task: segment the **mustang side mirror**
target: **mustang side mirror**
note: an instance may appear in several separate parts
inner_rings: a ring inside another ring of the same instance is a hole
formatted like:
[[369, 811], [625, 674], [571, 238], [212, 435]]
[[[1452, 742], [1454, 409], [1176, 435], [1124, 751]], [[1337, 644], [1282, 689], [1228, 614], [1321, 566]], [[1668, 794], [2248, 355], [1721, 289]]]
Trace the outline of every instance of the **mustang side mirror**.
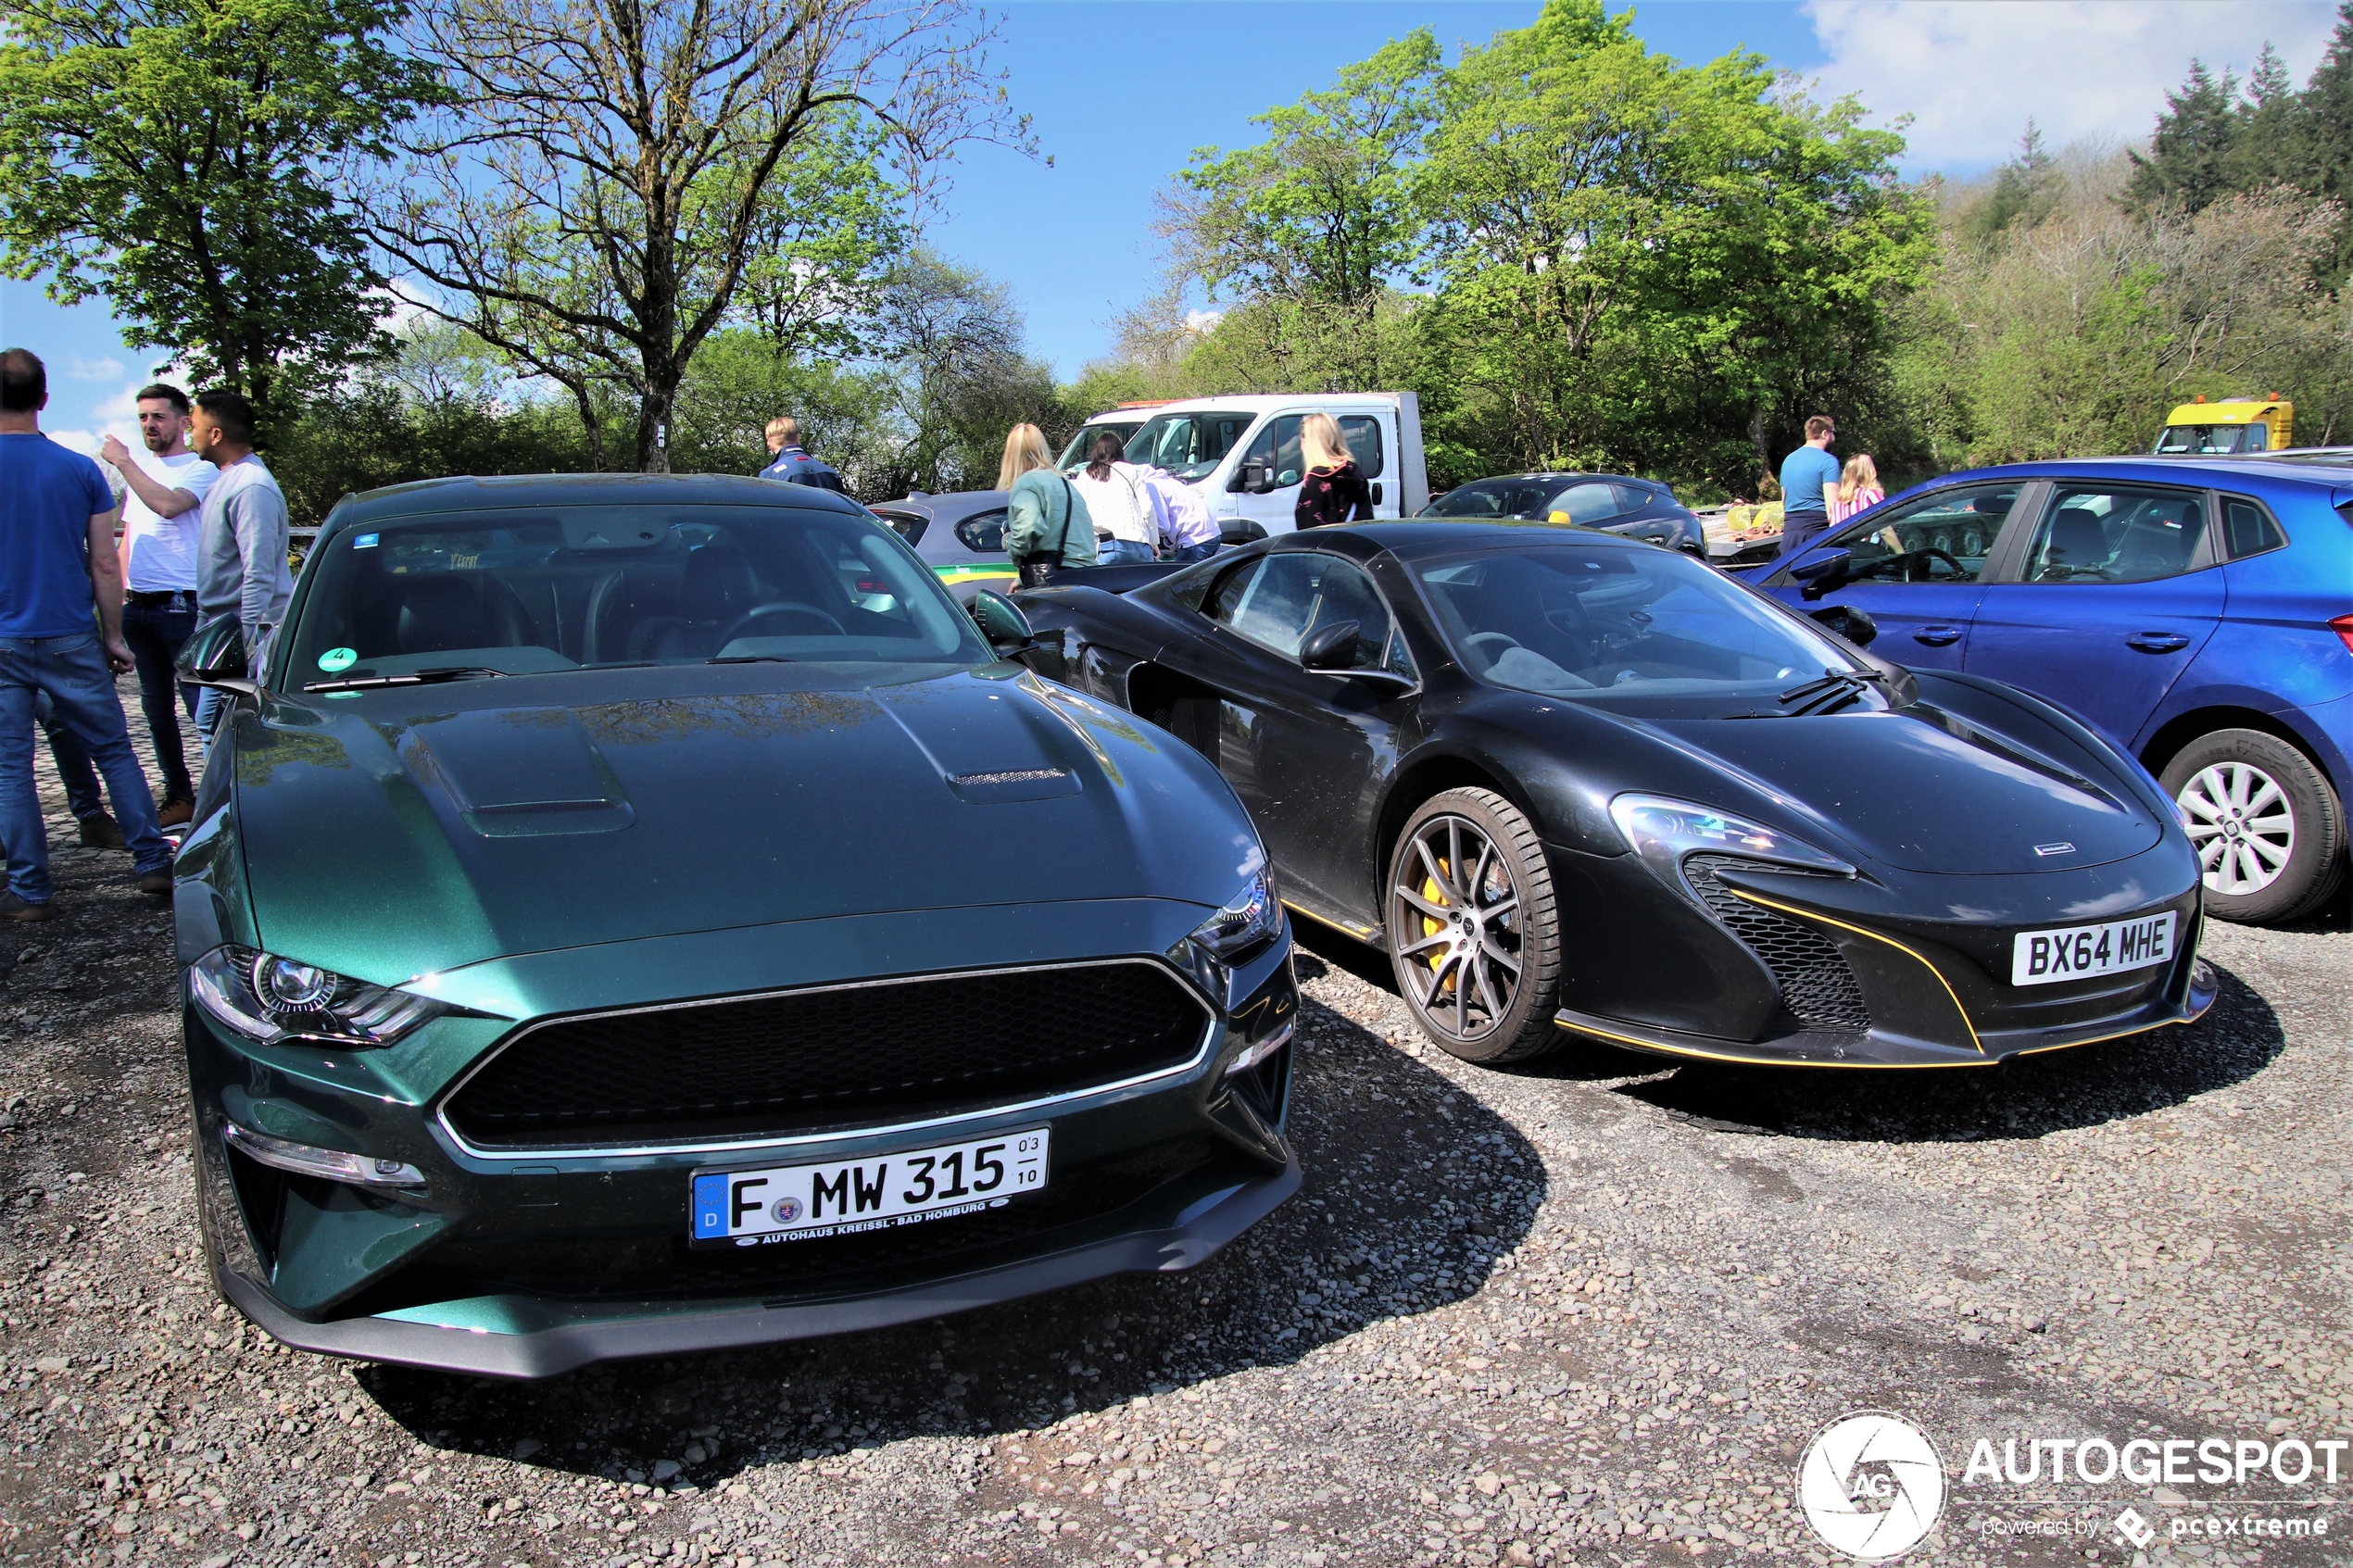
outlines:
[[1036, 642], [1034, 630], [1023, 610], [1009, 598], [992, 590], [983, 589], [975, 595], [969, 608], [973, 620], [994, 648], [1025, 648]]
[[1357, 656], [1360, 635], [1359, 623], [1350, 621], [1330, 624], [1312, 633], [1301, 646], [1299, 657], [1302, 668], [1312, 671], [1346, 671]]
[[1842, 547], [1799, 560], [1789, 569], [1790, 577], [1805, 585], [1801, 595], [1807, 599], [1818, 598], [1846, 581], [1846, 570], [1852, 558], [1851, 552]]
[[1878, 636], [1878, 628], [1873, 618], [1860, 608], [1844, 605], [1833, 605], [1808, 611], [1809, 616], [1832, 633], [1858, 647], [1869, 645]]
[[176, 673], [180, 681], [192, 685], [220, 687], [233, 690], [252, 690], [242, 626], [236, 615], [225, 614], [197, 628], [176, 659]]

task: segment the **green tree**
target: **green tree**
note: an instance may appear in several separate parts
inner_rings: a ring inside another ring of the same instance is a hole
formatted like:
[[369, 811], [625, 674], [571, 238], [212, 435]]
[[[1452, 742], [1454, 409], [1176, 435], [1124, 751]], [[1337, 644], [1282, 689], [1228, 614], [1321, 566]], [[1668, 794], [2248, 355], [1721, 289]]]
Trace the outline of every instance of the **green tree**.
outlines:
[[49, 271], [51, 296], [68, 303], [101, 295], [110, 302], [131, 347], [160, 346], [188, 357], [197, 380], [244, 390], [271, 420], [282, 416], [303, 383], [333, 377], [350, 359], [379, 346], [380, 280], [350, 208], [337, 198], [343, 164], [384, 154], [391, 132], [438, 94], [430, 73], [384, 42], [403, 11], [384, 0], [0, 0], [0, 269], [20, 279]]
[[1270, 132], [1265, 141], [1234, 152], [1202, 148], [1180, 175], [1164, 227], [1176, 243], [1179, 269], [1199, 279], [1214, 301], [1224, 291], [1278, 307], [1261, 313], [1261, 325], [1275, 328], [1274, 352], [1290, 374], [1326, 372], [1344, 384], [1375, 385], [1385, 380], [1378, 318], [1394, 284], [1417, 267], [1422, 216], [1415, 187], [1415, 166], [1431, 120], [1430, 91], [1439, 65], [1439, 49], [1428, 29], [1420, 29], [1341, 70], [1336, 90], [1314, 92], [1252, 119]]
[[[712, 333], [797, 299], [852, 287], [842, 260], [881, 248], [854, 232], [967, 136], [1021, 132], [980, 75], [985, 30], [957, 0], [794, 0], [748, 6], [711, 6], [699, 0], [424, 0], [409, 44], [448, 80], [459, 102], [412, 139], [400, 178], [377, 191], [377, 244], [478, 334], [567, 388], [587, 420], [603, 395], [622, 395], [634, 416], [633, 466], [666, 471], [676, 396], [693, 358]], [[789, 312], [800, 326], [821, 331], [833, 311]], [[886, 147], [901, 167], [895, 181], [877, 163]]]
[[2353, 0], [2342, 0], [2337, 26], [2330, 45], [2296, 102], [2296, 183], [2313, 194], [2336, 204], [2339, 219], [2334, 240], [2323, 270], [2325, 277], [2338, 287], [2353, 269]]
[[2183, 87], [2167, 94], [2167, 108], [2159, 114], [2147, 153], [2130, 153], [2134, 171], [2125, 192], [2128, 204], [2138, 212], [2161, 205], [2178, 205], [2193, 214], [2234, 189], [2234, 146], [2241, 126], [2237, 82], [2227, 70], [2217, 79], [2200, 60], [2194, 60]]
[[1967, 228], [1981, 244], [1989, 242], [2015, 224], [2031, 227], [2047, 218], [2057, 207], [2062, 177], [2034, 121], [2030, 116], [2018, 155], [1998, 168], [1994, 187], [1971, 212]]

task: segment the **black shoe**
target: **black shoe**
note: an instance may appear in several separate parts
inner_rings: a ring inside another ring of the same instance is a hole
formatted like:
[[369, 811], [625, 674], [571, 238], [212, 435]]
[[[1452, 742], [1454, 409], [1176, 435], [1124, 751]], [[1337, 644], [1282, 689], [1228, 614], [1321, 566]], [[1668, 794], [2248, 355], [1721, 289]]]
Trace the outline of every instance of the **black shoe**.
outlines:
[[150, 895], [168, 896], [173, 892], [174, 884], [173, 872], [168, 866], [139, 874], [135, 880], [135, 884], [140, 892]]
[[0, 891], [0, 918], [25, 922], [45, 922], [53, 918], [54, 911], [48, 902], [34, 903], [24, 900], [10, 891]]
[[126, 848], [126, 842], [119, 825], [110, 816], [103, 812], [98, 815], [78, 819], [80, 831], [80, 844], [84, 847], [109, 849]]

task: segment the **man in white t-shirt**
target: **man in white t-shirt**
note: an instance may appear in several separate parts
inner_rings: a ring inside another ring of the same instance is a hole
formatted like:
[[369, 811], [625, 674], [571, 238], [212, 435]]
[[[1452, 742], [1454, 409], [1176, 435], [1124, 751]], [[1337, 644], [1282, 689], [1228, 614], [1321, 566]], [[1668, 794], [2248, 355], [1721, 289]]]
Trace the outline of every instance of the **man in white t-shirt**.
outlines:
[[196, 562], [201, 502], [218, 476], [218, 469], [189, 449], [192, 411], [189, 397], [178, 387], [157, 383], [144, 389], [136, 400], [145, 450], [134, 454], [111, 434], [104, 441], [101, 455], [126, 481], [121, 521], [126, 591], [121, 627], [138, 670], [142, 705], [163, 778], [159, 821], [167, 828], [191, 820], [195, 794], [184, 753], [176, 702], [185, 701], [191, 719], [195, 714], [194, 689], [179, 689], [174, 673], [177, 658], [197, 624]]

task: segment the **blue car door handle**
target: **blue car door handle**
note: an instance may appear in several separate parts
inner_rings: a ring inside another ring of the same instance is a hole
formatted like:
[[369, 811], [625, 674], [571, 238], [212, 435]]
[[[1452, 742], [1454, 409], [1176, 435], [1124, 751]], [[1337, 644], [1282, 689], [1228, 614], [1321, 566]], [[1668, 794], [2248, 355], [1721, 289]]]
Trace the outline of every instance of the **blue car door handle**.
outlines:
[[1929, 624], [1917, 629], [1913, 634], [1917, 642], [1932, 646], [1945, 646], [1957, 641], [1964, 635], [1966, 628], [1944, 624]]
[[2132, 634], [2125, 639], [2128, 646], [2145, 653], [2159, 654], [2178, 651], [2189, 645], [2190, 638], [2184, 634], [2158, 632], [2144, 632]]

